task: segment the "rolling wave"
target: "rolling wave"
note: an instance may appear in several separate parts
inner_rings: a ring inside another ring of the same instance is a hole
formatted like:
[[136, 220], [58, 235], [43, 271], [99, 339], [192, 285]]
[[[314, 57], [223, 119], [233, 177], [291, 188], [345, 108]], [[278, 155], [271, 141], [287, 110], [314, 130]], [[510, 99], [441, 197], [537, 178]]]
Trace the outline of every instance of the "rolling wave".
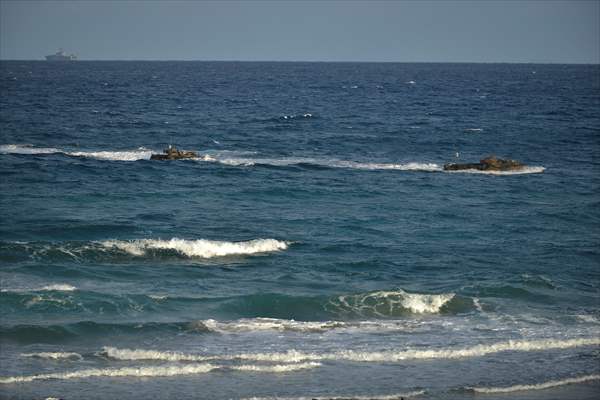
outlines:
[[344, 295], [330, 301], [329, 307], [335, 309], [338, 313], [345, 314], [351, 313], [361, 315], [370, 315], [382, 317], [387, 317], [397, 315], [403, 311], [407, 311], [417, 314], [426, 314], [439, 313], [445, 305], [455, 297], [455, 293], [441, 294], [430, 294], [408, 293], [402, 290], [394, 291], [380, 291], [354, 295]]
[[188, 328], [194, 331], [207, 332], [213, 332], [223, 334], [253, 332], [267, 332], [271, 331], [280, 332], [321, 333], [332, 331], [375, 332], [388, 331], [413, 332], [419, 328], [419, 323], [409, 320], [377, 320], [355, 321], [337, 321], [333, 320], [325, 321], [299, 321], [293, 320], [261, 317], [259, 318], [246, 318], [230, 321], [218, 321], [211, 319], [195, 321], [188, 324]]
[[27, 154], [31, 155], [54, 154], [58, 153], [74, 157], [92, 158], [100, 160], [121, 161], [133, 161], [150, 159], [150, 157], [153, 153], [153, 151], [147, 149], [141, 148], [129, 151], [78, 151], [72, 152], [54, 148], [35, 147], [30, 145], [14, 144], [9, 144], [7, 145], [0, 145], [0, 154]]
[[536, 384], [524, 384], [505, 387], [472, 387], [466, 389], [478, 393], [494, 394], [492, 393], [507, 393], [519, 391], [540, 390], [571, 384], [583, 383], [589, 381], [600, 380], [600, 374], [589, 375], [550, 381]]
[[562, 340], [554, 339], [511, 341], [480, 345], [464, 348], [454, 348], [423, 350], [418, 349], [379, 351], [364, 351], [346, 350], [328, 353], [313, 353], [294, 350], [277, 353], [248, 353], [217, 355], [186, 354], [186, 353], [138, 349], [120, 349], [112, 347], [103, 347], [103, 353], [106, 357], [121, 360], [200, 361], [225, 360], [237, 360], [293, 363], [311, 361], [342, 361], [365, 362], [398, 362], [410, 360], [431, 359], [452, 359], [478, 357], [506, 351], [525, 352], [564, 349], [586, 346], [595, 346], [600, 345], [600, 338], [579, 338]]
[[153, 377], [169, 377], [183, 375], [192, 375], [206, 373], [220, 369], [247, 372], [284, 373], [319, 367], [322, 364], [313, 362], [291, 365], [245, 365], [223, 366], [205, 363], [203, 364], [181, 365], [151, 366], [115, 368], [98, 368], [68, 372], [63, 372], [23, 376], [1, 377], [0, 384], [24, 383], [38, 380], [59, 379], [57, 380], [79, 379], [95, 377], [134, 377], [138, 378]]
[[20, 355], [24, 357], [35, 358], [47, 359], [58, 360], [80, 360], [84, 358], [78, 353], [72, 352], [40, 352], [38, 353], [23, 353]]
[[188, 257], [199, 257], [206, 258], [221, 257], [231, 255], [244, 255], [277, 251], [286, 249], [290, 243], [273, 239], [259, 239], [243, 242], [236, 242], [214, 241], [202, 239], [196, 240], [187, 240], [174, 238], [169, 240], [142, 239], [130, 241], [112, 240], [100, 242], [101, 245], [107, 248], [116, 248], [135, 256], [142, 256], [153, 250], [172, 250]]
[[[203, 239], [185, 239], [174, 238], [167, 240], [157, 239], [113, 240], [82, 242], [77, 241], [57, 243], [49, 242], [6, 242], [0, 243], [0, 257], [41, 259], [47, 261], [59, 261], [64, 260], [81, 261], [90, 259], [95, 260], [109, 258], [113, 259], [125, 256], [143, 257], [148, 255], [152, 258], [174, 256], [186, 257], [209, 258], [236, 255], [248, 255], [286, 250], [291, 242], [272, 239], [257, 239], [239, 242], [218, 241]], [[38, 290], [53, 290], [66, 291], [75, 289], [66, 285], [48, 285]]]

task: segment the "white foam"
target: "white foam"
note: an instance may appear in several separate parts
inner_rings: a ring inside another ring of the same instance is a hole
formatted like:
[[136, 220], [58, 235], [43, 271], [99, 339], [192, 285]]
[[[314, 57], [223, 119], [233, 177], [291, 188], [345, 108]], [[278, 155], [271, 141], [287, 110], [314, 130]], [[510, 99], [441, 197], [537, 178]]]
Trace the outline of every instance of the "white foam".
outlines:
[[513, 175], [530, 174], [541, 173], [545, 171], [545, 167], [539, 166], [528, 166], [512, 171], [490, 171], [471, 169], [451, 171], [444, 171], [450, 173], [462, 173], [477, 174], [500, 175]]
[[465, 130], [465, 131], [472, 132], [482, 132], [483, 130], [483, 128], [468, 128], [466, 129]]
[[261, 158], [241, 157], [230, 154], [222, 153], [203, 154], [198, 160], [208, 162], [214, 162], [231, 166], [252, 166], [256, 165], [289, 166], [304, 164], [312, 165], [331, 168], [341, 168], [363, 170], [390, 170], [413, 171], [426, 171], [428, 172], [441, 171], [444, 169], [439, 165], [434, 163], [420, 163], [418, 162], [396, 163], [361, 162], [341, 160], [333, 158], [331, 159], [304, 157]]
[[65, 284], [50, 284], [52, 285], [47, 285], [40, 288], [34, 289], [32, 290], [35, 291], [73, 291], [77, 290], [77, 287], [71, 285]]
[[174, 238], [169, 240], [151, 239], [145, 239], [129, 241], [111, 240], [100, 242], [101, 245], [108, 248], [116, 248], [136, 256], [141, 256], [154, 249], [173, 250], [183, 255], [190, 257], [197, 257], [208, 258], [232, 255], [242, 255], [286, 250], [290, 243], [273, 239], [258, 239], [242, 242], [236, 242], [214, 241], [201, 239], [195, 240], [189, 240]]
[[32, 145], [20, 144], [8, 144], [6, 145], [0, 145], [0, 153], [5, 154], [45, 154], [60, 153], [61, 150], [54, 148], [33, 147]]
[[189, 365], [140, 367], [130, 367], [115, 369], [91, 369], [68, 372], [51, 373], [25, 376], [17, 376], [0, 378], [0, 384], [5, 384], [27, 382], [31, 382], [37, 380], [60, 379], [60, 380], [90, 378], [91, 377], [148, 377], [171, 376], [197, 374], [209, 372], [217, 367], [210, 364], [193, 364]]
[[80, 354], [73, 352], [39, 352], [37, 353], [22, 353], [21, 356], [25, 357], [38, 358], [58, 360], [65, 359], [75, 359], [80, 360], [84, 358]]
[[516, 385], [507, 387], [478, 387], [468, 388], [471, 390], [478, 393], [485, 393], [489, 394], [496, 393], [506, 393], [520, 391], [537, 390], [541, 390], [559, 386], [586, 382], [596, 380], [600, 380], [600, 374], [593, 374], [584, 376], [551, 381], [535, 384]]
[[416, 391], [383, 395], [382, 394], [364, 395], [349, 395], [311, 396], [289, 397], [254, 397], [242, 399], [243, 400], [398, 400], [402, 398], [406, 398], [419, 396], [425, 394], [426, 390], [418, 390]]
[[82, 151], [70, 152], [55, 148], [34, 147], [30, 145], [9, 144], [7, 145], [0, 145], [0, 153], [7, 154], [45, 154], [62, 153], [69, 156], [91, 158], [102, 160], [123, 161], [133, 161], [145, 159], [149, 159], [153, 152], [150, 150], [143, 148], [131, 151], [99, 151], [95, 152], [91, 151]]
[[583, 314], [579, 314], [575, 316], [575, 317], [580, 320], [587, 323], [592, 323], [596, 324], [600, 323], [600, 319], [596, 316], [595, 315]]
[[239, 359], [253, 361], [261, 361], [293, 363], [297, 362], [330, 360], [364, 362], [397, 362], [420, 359], [453, 359], [484, 356], [490, 354], [508, 351], [524, 352], [563, 349], [585, 346], [600, 345], [600, 338], [580, 338], [578, 339], [557, 340], [553, 339], [512, 341], [478, 345], [464, 348], [448, 348], [425, 350], [420, 349], [376, 351], [364, 351], [346, 350], [328, 353], [314, 353], [304, 352], [292, 349], [285, 352], [273, 353], [247, 353], [216, 355], [204, 355], [137, 349], [119, 349], [111, 347], [103, 347], [103, 354], [111, 358], [122, 360], [144, 360], [187, 361], [230, 360]]
[[333, 311], [344, 313], [356, 313], [360, 315], [376, 315], [382, 317], [388, 317], [393, 315], [400, 310], [407, 310], [413, 313], [422, 314], [426, 314], [439, 313], [442, 307], [454, 298], [455, 293], [437, 294], [430, 294], [408, 293], [402, 290], [394, 291], [380, 291], [363, 294], [339, 296], [336, 300], [331, 301], [328, 305], [333, 307]]
[[211, 319], [195, 321], [189, 324], [189, 329], [194, 330], [216, 332], [222, 334], [230, 334], [252, 332], [265, 332], [269, 331], [282, 332], [321, 333], [332, 331], [354, 331], [352, 332], [387, 331], [414, 332], [421, 326], [420, 322], [403, 319], [401, 320], [377, 320], [355, 321], [299, 321], [282, 319], [266, 318], [244, 318], [231, 321], [218, 321]]
[[286, 331], [305, 332], [320, 332], [347, 327], [349, 324], [343, 322], [333, 321], [318, 322], [306, 321], [300, 321], [269, 318], [251, 318], [249, 319], [240, 319], [234, 321], [222, 322], [211, 319], [199, 321], [192, 323], [192, 327], [196, 326], [200, 328], [207, 329], [214, 332], [225, 333], [247, 332], [276, 331], [282, 332]]
[[77, 287], [71, 285], [65, 284], [52, 284], [41, 287], [33, 288], [17, 288], [1, 289], [0, 292], [12, 292], [17, 293], [28, 292], [51, 291], [73, 291], [78, 290]]
[[94, 158], [100, 160], [123, 161], [129, 161], [146, 160], [150, 158], [153, 152], [149, 150], [136, 150], [132, 151], [109, 151], [87, 152], [79, 151], [81, 152], [65, 152], [65, 154], [76, 157]]
[[323, 364], [316, 362], [309, 362], [305, 363], [290, 364], [272, 365], [247, 365], [231, 366], [227, 368], [238, 371], [251, 372], [265, 372], [278, 373], [291, 372], [300, 370], [316, 368], [321, 366]]
[[92, 369], [69, 372], [52, 373], [26, 376], [17, 376], [0, 378], [0, 384], [4, 384], [30, 382], [37, 380], [60, 379], [60, 380], [89, 378], [92, 377], [155, 377], [168, 376], [189, 375], [207, 373], [216, 369], [227, 369], [236, 371], [249, 372], [284, 373], [319, 367], [322, 364], [315, 362], [309, 362], [300, 364], [288, 365], [245, 365], [223, 366], [206, 363], [200, 364], [177, 365], [129, 367], [114, 369]]

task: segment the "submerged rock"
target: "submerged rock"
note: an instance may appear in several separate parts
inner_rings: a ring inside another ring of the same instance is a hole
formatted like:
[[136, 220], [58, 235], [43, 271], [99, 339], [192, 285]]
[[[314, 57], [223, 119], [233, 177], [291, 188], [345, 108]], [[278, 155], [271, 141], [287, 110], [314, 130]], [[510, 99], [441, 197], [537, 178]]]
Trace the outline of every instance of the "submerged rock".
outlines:
[[444, 164], [444, 170], [450, 171], [463, 170], [469, 170], [471, 169], [485, 171], [517, 171], [522, 169], [526, 166], [521, 162], [509, 159], [502, 159], [491, 156], [480, 160], [480, 163], [461, 163], [463, 164], [454, 163]]
[[168, 148], [164, 150], [163, 154], [152, 154], [150, 158], [152, 160], [175, 160], [179, 159], [198, 158], [198, 154], [196, 152], [188, 151], [184, 151], [178, 150], [174, 147], [169, 146]]

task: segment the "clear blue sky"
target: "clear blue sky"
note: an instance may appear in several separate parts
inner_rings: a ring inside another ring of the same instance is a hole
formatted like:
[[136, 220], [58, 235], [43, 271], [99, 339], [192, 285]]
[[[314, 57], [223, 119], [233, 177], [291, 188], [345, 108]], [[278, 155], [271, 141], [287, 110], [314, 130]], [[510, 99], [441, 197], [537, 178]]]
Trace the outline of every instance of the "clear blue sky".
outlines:
[[129, 1], [27, 1], [0, 0], [0, 59], [40, 59], [62, 47], [77, 54], [81, 60], [269, 60], [445, 62], [533, 62], [600, 63], [600, 0], [533, 1], [353, 1]]

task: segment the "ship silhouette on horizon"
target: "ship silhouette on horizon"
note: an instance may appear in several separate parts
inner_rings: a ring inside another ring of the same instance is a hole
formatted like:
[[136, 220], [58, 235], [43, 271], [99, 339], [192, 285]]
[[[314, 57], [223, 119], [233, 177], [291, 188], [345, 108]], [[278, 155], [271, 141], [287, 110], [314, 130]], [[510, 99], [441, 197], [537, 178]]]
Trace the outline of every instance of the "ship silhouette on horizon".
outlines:
[[77, 56], [74, 54], [66, 54], [66, 52], [61, 48], [54, 54], [45, 56], [47, 62], [48, 61], [73, 61], [77, 60]]

